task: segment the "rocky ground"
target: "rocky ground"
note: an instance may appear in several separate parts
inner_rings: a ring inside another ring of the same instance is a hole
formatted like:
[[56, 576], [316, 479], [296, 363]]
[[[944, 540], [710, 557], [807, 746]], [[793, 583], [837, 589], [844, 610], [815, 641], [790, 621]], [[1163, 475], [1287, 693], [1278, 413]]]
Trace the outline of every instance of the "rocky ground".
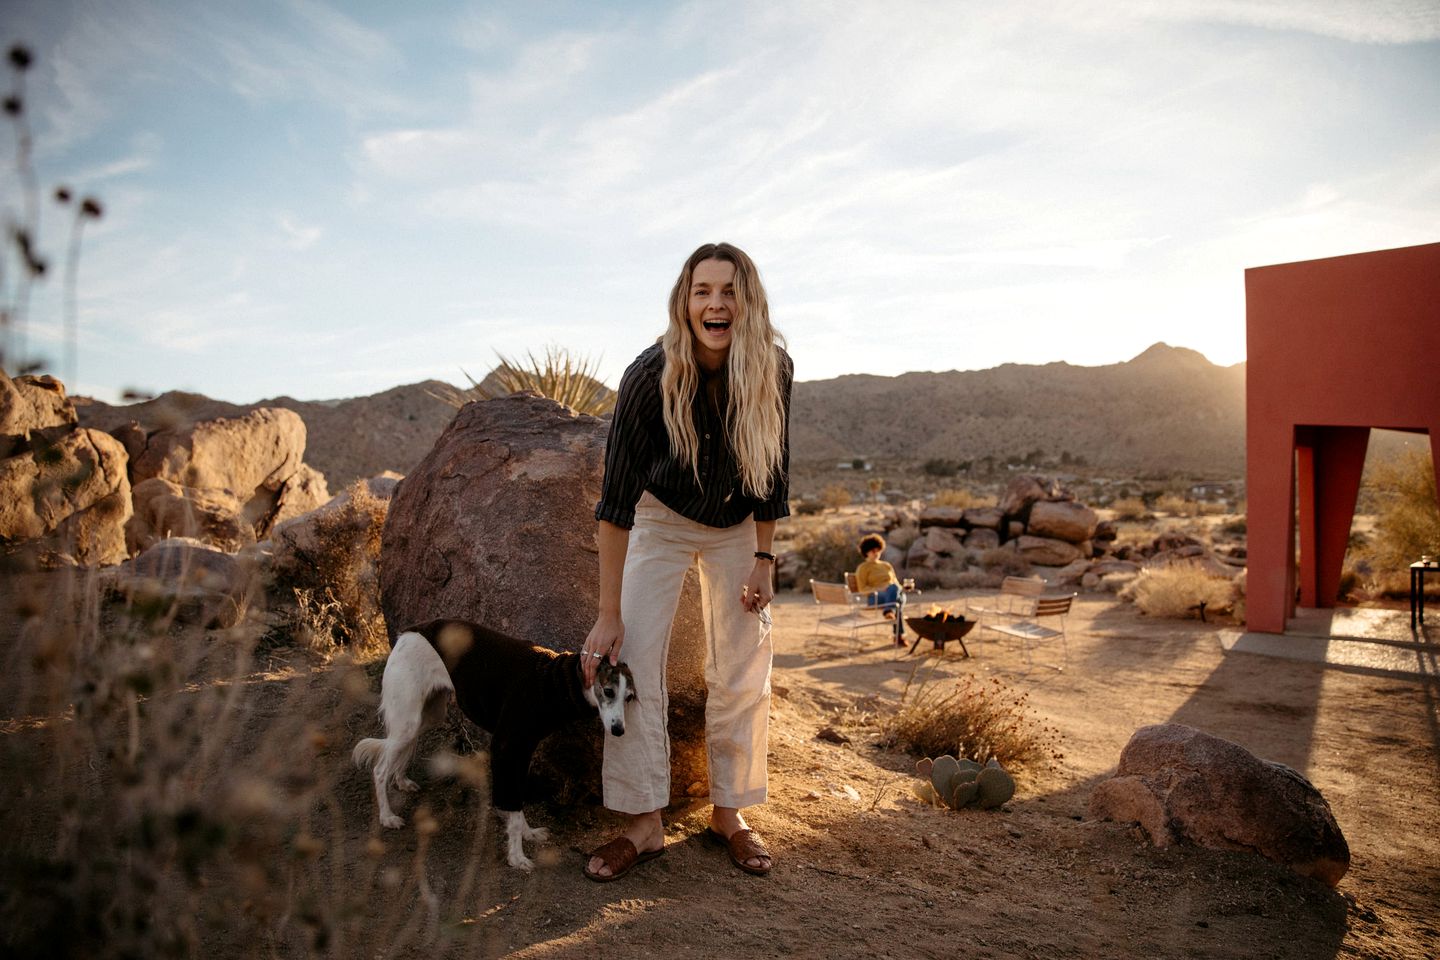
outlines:
[[[500, 870], [493, 893], [475, 907], [476, 937], [493, 955], [552, 957], [585, 955], [607, 946], [644, 956], [1141, 957], [1430, 957], [1440, 942], [1440, 842], [1429, 824], [1440, 788], [1439, 688], [1414, 680], [1335, 672], [1316, 665], [1222, 652], [1215, 629], [1195, 623], [1148, 623], [1129, 607], [1096, 597], [1080, 603], [1068, 670], [1030, 670], [1009, 642], [972, 641], [973, 659], [925, 654], [899, 659], [873, 637], [858, 645], [840, 635], [812, 635], [817, 621], [807, 598], [786, 596], [777, 605], [776, 697], [771, 740], [771, 800], [751, 818], [777, 851], [777, 868], [764, 880], [743, 876], [703, 840], [704, 806], [679, 808], [669, 814], [670, 852], [623, 883], [599, 887], [578, 876], [581, 852], [606, 838], [609, 819], [589, 812], [547, 811], [540, 817], [555, 830], [557, 862], [529, 878]], [[1089, 789], [1112, 770], [1124, 743], [1138, 726], [1165, 721], [1187, 722], [1304, 772], [1326, 796], [1350, 843], [1353, 865], [1336, 892], [1251, 855], [1183, 848], [1155, 850], [1135, 827], [1085, 819]], [[1063, 731], [1064, 758], [1053, 771], [1028, 771], [1015, 798], [998, 812], [948, 812], [922, 806], [908, 792], [913, 758], [879, 747], [865, 715], [888, 708], [918, 668], [922, 677], [993, 676], [1029, 693], [1036, 716]], [[849, 744], [816, 739], [826, 726], [849, 736]]]
[[[1010, 642], [971, 638], [971, 659], [925, 652], [899, 658], [876, 631], [858, 642], [817, 628], [816, 610], [806, 595], [786, 594], [777, 601], [770, 800], [750, 818], [777, 853], [776, 871], [766, 879], [742, 875], [704, 837], [706, 807], [683, 803], [668, 812], [668, 854], [617, 884], [594, 885], [579, 874], [583, 855], [614, 830], [610, 816], [593, 806], [531, 806], [530, 819], [553, 832], [530, 875], [504, 866], [495, 824], [463, 781], [416, 763], [420, 794], [400, 799], [407, 828], [380, 834], [367, 778], [348, 765], [354, 739], [375, 732], [372, 700], [335, 695], [335, 670], [284, 648], [266, 653], [267, 669], [228, 690], [239, 768], [271, 755], [289, 712], [304, 711], [317, 774], [333, 784], [311, 827], [326, 842], [306, 897], [358, 897], [363, 905], [327, 943], [334, 955], [581, 957], [608, 950], [640, 957], [1259, 957], [1432, 957], [1440, 940], [1440, 836], [1431, 826], [1440, 784], [1440, 687], [1420, 679], [1342, 672], [1315, 664], [1223, 652], [1215, 627], [1192, 622], [1150, 622], [1108, 596], [1085, 596], [1077, 609], [1067, 670], [1030, 669]], [[1254, 856], [1183, 847], [1157, 851], [1134, 826], [1087, 820], [1087, 798], [1137, 727], [1167, 720], [1200, 727], [1302, 771], [1326, 796], [1350, 844], [1353, 866], [1335, 891]], [[1061, 731], [1063, 758], [1052, 770], [1021, 770], [1019, 793], [998, 812], [950, 812], [921, 805], [909, 793], [914, 758], [880, 746], [870, 718], [891, 708], [908, 682], [946, 683], [965, 675], [996, 678], [1029, 695], [1035, 718]], [[299, 954], [294, 912], [267, 929], [241, 923], [255, 900], [204, 935], [205, 952]], [[3, 780], [11, 793], [35, 774], [35, 757], [25, 749], [38, 724], [14, 718], [3, 725]], [[199, 892], [200, 902], [227, 895], [218, 869]], [[444, 749], [451, 734], [432, 734], [425, 749]]]

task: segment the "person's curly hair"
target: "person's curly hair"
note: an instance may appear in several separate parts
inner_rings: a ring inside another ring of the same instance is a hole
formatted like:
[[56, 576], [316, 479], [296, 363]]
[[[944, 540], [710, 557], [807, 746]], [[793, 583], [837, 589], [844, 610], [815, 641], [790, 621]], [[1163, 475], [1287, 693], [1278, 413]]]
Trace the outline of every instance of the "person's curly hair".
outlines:
[[863, 538], [859, 543], [859, 553], [863, 556], [867, 556], [873, 549], [880, 549], [882, 552], [886, 547], [886, 542], [883, 537], [878, 534], [869, 534]]

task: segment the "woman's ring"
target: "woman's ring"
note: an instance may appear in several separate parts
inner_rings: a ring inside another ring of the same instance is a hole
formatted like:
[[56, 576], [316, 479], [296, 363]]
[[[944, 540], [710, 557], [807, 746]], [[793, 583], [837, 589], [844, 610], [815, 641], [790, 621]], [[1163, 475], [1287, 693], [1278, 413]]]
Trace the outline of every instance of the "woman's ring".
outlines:
[[603, 654], [593, 651], [589, 651], [588, 654], [590, 657], [598, 659], [603, 659]]

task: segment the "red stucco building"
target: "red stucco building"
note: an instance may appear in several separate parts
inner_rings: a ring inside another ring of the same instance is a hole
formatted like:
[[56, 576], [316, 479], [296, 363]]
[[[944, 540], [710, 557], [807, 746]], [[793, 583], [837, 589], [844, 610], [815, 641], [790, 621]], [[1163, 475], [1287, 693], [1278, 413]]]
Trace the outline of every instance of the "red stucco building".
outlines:
[[[1427, 433], [1440, 472], [1440, 243], [1425, 245], [1248, 269], [1245, 274], [1247, 309], [1247, 473], [1248, 523], [1247, 625], [1251, 631], [1281, 633], [1295, 609], [1297, 589], [1302, 607], [1334, 606], [1371, 427]], [[1300, 558], [1297, 571], [1294, 548], [1298, 531]]]

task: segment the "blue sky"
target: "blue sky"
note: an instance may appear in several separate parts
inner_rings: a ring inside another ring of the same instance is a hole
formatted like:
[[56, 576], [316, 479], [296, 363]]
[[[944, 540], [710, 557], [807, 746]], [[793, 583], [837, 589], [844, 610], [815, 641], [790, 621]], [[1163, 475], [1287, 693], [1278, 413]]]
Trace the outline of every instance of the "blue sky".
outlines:
[[[241, 403], [283, 394], [310, 399], [356, 396], [431, 377], [461, 383], [508, 356], [558, 343], [597, 360], [608, 383], [664, 328], [666, 295], [682, 260], [699, 243], [727, 238], [757, 259], [801, 378], [991, 367], [1004, 362], [1102, 364], [1127, 359], [1157, 340], [1195, 348], [1222, 365], [1244, 360], [1244, 268], [1440, 240], [1440, 4], [1432, 0], [951, 2], [511, 3], [140, 2], [136, 0], [8, 0], [3, 41], [28, 43], [38, 60], [25, 85], [41, 183], [67, 183], [104, 201], [105, 219], [87, 227], [80, 269], [78, 391], [111, 400], [123, 389], [189, 389]], [[35, 292], [26, 329], [30, 346], [59, 363], [62, 288], [53, 281]], [[61, 260], [67, 236], [60, 215], [46, 208], [42, 245]], [[0, 186], [6, 217], [18, 209], [16, 181], [7, 165]], [[4, 130], [0, 161], [13, 156], [14, 133]]]

